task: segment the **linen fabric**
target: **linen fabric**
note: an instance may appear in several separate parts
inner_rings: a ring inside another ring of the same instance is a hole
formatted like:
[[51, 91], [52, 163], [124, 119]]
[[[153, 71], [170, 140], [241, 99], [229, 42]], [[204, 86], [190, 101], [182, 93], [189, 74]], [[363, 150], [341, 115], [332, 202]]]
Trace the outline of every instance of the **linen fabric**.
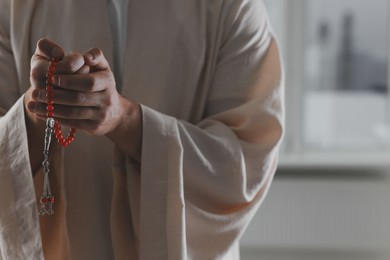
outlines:
[[[206, 0], [126, 1], [123, 19], [113, 22], [112, 10], [121, 10], [104, 0], [86, 1], [0, 0], [0, 259], [239, 259], [239, 239], [266, 195], [276, 169], [278, 149], [283, 130], [283, 80], [278, 51], [263, 2], [259, 0]], [[65, 149], [57, 145], [51, 147], [51, 183], [56, 200], [54, 216], [39, 218], [37, 208], [42, 188], [42, 169], [33, 173], [30, 167], [23, 100], [23, 94], [29, 87], [30, 60], [35, 50], [37, 41], [44, 37], [54, 40], [68, 51], [86, 52], [91, 47], [100, 47], [113, 68], [122, 95], [141, 104], [143, 121], [142, 160], [139, 164], [119, 150], [105, 137], [94, 137], [78, 132], [74, 143]], [[126, 35], [112, 28], [119, 24], [125, 29]]]

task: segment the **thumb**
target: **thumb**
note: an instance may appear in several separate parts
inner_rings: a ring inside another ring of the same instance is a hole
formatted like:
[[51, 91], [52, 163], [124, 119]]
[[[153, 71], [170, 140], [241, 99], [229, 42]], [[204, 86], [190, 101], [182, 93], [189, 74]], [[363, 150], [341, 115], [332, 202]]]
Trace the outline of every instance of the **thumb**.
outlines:
[[103, 52], [101, 49], [97, 48], [93, 48], [89, 50], [83, 55], [84, 57], [85, 63], [95, 70], [103, 70], [110, 69], [109, 63], [108, 62], [104, 56]]
[[35, 54], [40, 56], [46, 59], [54, 59], [59, 60], [63, 58], [65, 54], [64, 50], [57, 44], [45, 38], [43, 38], [38, 41], [37, 46], [35, 53]]

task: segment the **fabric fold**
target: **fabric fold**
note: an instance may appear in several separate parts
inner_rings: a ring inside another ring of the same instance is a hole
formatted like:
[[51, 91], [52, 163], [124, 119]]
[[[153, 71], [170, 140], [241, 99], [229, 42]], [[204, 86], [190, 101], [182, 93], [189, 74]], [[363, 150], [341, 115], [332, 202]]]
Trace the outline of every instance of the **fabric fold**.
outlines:
[[29, 161], [27, 137], [24, 114], [23, 95], [12, 107], [5, 116], [0, 118], [0, 153], [1, 157], [0, 162], [0, 216], [0, 251], [4, 259], [43, 259], [43, 256], [40, 232], [33, 179]]
[[[141, 259], [185, 259], [186, 246], [185, 217], [182, 165], [182, 157], [183, 149], [180, 143], [176, 119], [172, 117], [165, 116], [145, 106], [142, 106], [143, 116], [143, 133], [142, 156], [141, 168], [140, 227], [141, 225], [140, 236], [141, 244], [140, 255]], [[149, 243], [142, 243], [147, 240]]]

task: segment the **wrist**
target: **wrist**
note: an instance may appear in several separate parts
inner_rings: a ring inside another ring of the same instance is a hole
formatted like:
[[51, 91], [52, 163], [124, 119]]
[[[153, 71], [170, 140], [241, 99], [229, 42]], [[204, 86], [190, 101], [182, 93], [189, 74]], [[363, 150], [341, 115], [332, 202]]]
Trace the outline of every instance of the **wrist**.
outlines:
[[129, 100], [120, 95], [119, 100], [122, 112], [121, 113], [118, 123], [115, 128], [105, 135], [121, 150], [127, 154], [135, 160], [139, 162], [141, 161], [142, 132], [142, 113], [140, 105], [137, 103]]

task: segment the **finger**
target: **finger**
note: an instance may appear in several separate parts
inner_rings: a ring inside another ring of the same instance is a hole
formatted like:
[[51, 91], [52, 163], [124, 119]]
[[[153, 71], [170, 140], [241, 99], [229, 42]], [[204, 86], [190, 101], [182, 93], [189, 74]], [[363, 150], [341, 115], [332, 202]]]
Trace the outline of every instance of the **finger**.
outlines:
[[[44, 105], [44, 103], [33, 101], [29, 101], [26, 106], [28, 111], [37, 115], [39, 115], [43, 114], [40, 109], [40, 106]], [[46, 111], [44, 114], [46, 115]]]
[[84, 58], [80, 53], [74, 52], [72, 52], [67, 55], [56, 65], [55, 74], [71, 74], [75, 73], [81, 69], [85, 64]]
[[[54, 105], [54, 114], [56, 118], [71, 119], [79, 120], [84, 119], [96, 121], [99, 121], [102, 116], [99, 109], [95, 108], [87, 107], [80, 107], [61, 105]], [[28, 110], [31, 112], [41, 116], [46, 116], [47, 112], [47, 107], [46, 103], [38, 102], [34, 101], [30, 101], [27, 105]]]
[[[76, 52], [72, 52], [65, 56], [63, 60], [58, 63], [54, 72], [55, 74], [59, 73], [60, 74], [65, 73], [65, 74], [69, 73], [70, 74], [74, 73], [83, 74], [89, 74], [89, 66], [84, 64], [84, 59], [82, 55]], [[47, 73], [50, 61], [47, 60], [39, 56], [34, 56], [31, 63], [30, 78], [31, 85], [36, 88], [45, 88], [46, 86]]]
[[55, 75], [53, 78], [53, 84], [57, 86], [65, 89], [72, 90], [87, 92], [97, 92], [102, 91], [112, 84], [115, 84], [110, 74], [108, 73], [101, 72], [99, 73], [93, 73], [86, 75], [72, 74], [74, 75]]
[[65, 54], [64, 50], [57, 44], [45, 38], [43, 38], [38, 41], [36, 49], [35, 54], [40, 56], [46, 59], [55, 59], [59, 60], [63, 58]]
[[[98, 123], [94, 121], [90, 120], [77, 120], [69, 119], [55, 118], [55, 119], [60, 125], [71, 128], [74, 128], [81, 131], [88, 132], [86, 133], [92, 132], [97, 129], [97, 127]], [[45, 121], [47, 120], [47, 116], [39, 115], [35, 115], [37, 118]]]
[[92, 67], [93, 69], [98, 70], [103, 70], [110, 69], [109, 63], [108, 62], [104, 56], [103, 52], [101, 49], [97, 48], [93, 48], [89, 50], [84, 54], [85, 63]]
[[90, 72], [90, 66], [84, 64], [76, 73], [77, 74], [89, 74]]
[[35, 88], [32, 91], [31, 96], [33, 101], [45, 103], [47, 100], [47, 91], [43, 89]]
[[[55, 104], [65, 105], [78, 106], [98, 107], [102, 98], [102, 94], [99, 92], [92, 92], [90, 93], [86, 92], [72, 91], [55, 88], [53, 91], [53, 96], [54, 96], [53, 100]], [[44, 103], [48, 100], [46, 95], [47, 91], [43, 89], [34, 89], [32, 92], [32, 99], [35, 101]]]
[[76, 120], [72, 119], [56, 118], [57, 121], [63, 126], [69, 127], [70, 128], [74, 128], [78, 130], [83, 131], [87, 133], [93, 132], [96, 128], [97, 129], [98, 124], [96, 121], [88, 120]]

